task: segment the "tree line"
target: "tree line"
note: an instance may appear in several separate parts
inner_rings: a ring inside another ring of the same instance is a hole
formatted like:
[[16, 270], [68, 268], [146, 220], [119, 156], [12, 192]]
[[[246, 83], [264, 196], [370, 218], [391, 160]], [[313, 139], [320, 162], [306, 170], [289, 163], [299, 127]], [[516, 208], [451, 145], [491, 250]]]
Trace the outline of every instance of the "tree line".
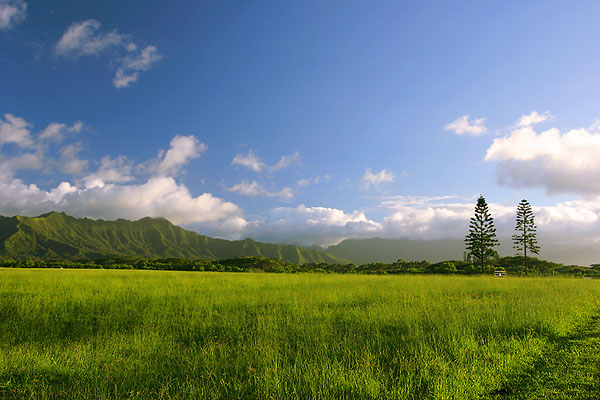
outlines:
[[[493, 220], [486, 201], [481, 194], [476, 203], [474, 217], [470, 219], [469, 231], [465, 238], [465, 245], [468, 256], [474, 258], [479, 264], [481, 268], [481, 272], [485, 275], [486, 269], [486, 262], [497, 253], [492, 249], [499, 245]], [[518, 254], [522, 256], [525, 274], [529, 274], [528, 257], [528, 253], [539, 254], [540, 248], [537, 241], [536, 229], [533, 212], [528, 200], [524, 199], [517, 205], [515, 233], [512, 237], [514, 247]]]
[[[476, 275], [481, 273], [480, 267], [472, 263], [466, 256], [464, 260], [453, 260], [431, 263], [427, 260], [417, 261], [398, 260], [391, 263], [376, 262], [357, 265], [351, 263], [345, 264], [309, 263], [298, 265], [286, 262], [280, 259], [248, 256], [222, 260], [200, 260], [173, 258], [161, 259], [128, 258], [122, 257], [90, 260], [70, 261], [31, 259], [20, 259], [4, 258], [0, 259], [0, 267], [7, 268], [99, 269], [128, 270], [203, 271], [211, 272], [284, 273], [329, 273], [379, 275], [428, 274]], [[565, 265], [528, 257], [528, 264], [535, 274], [544, 276], [563, 275], [591, 276], [600, 277], [600, 265], [594, 265], [590, 268], [574, 265]], [[499, 257], [496, 252], [486, 263], [493, 268], [505, 270], [511, 274], [519, 274], [522, 269], [523, 256]]]

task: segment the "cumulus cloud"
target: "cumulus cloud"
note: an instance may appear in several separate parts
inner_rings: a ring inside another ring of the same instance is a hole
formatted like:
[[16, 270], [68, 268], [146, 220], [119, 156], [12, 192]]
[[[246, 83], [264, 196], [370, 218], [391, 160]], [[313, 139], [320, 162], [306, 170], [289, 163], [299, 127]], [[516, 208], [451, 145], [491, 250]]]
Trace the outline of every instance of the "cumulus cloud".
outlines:
[[67, 182], [63, 182], [55, 188], [46, 191], [34, 185], [27, 185], [17, 179], [0, 183], [3, 195], [0, 199], [0, 211], [6, 215], [36, 215], [53, 210], [66, 212], [72, 216], [113, 219], [121, 218], [136, 219], [148, 216], [155, 217], [163, 217], [176, 224], [206, 224], [222, 222], [229, 222], [239, 227], [245, 225], [241, 216], [241, 211], [235, 204], [225, 201], [207, 193], [194, 197], [184, 185], [176, 183], [172, 177], [154, 176], [144, 183], [127, 185], [107, 184], [101, 187], [79, 188]]
[[256, 155], [253, 150], [249, 150], [247, 154], [237, 154], [232, 161], [232, 164], [239, 165], [250, 169], [256, 172], [269, 171], [274, 172], [287, 167], [291, 165], [291, 164], [300, 160], [300, 155], [297, 151], [289, 155], [283, 155], [277, 163], [271, 166], [264, 163], [261, 158]]
[[27, 123], [23, 118], [17, 117], [8, 113], [4, 115], [5, 121], [0, 118], [0, 146], [7, 143], [13, 143], [20, 147], [27, 148], [33, 146], [33, 141], [30, 135], [31, 124]]
[[83, 178], [85, 188], [103, 187], [107, 183], [119, 183], [130, 182], [135, 179], [132, 173], [134, 165], [127, 157], [121, 156], [114, 158], [105, 155], [100, 161], [100, 165], [94, 173], [90, 174]]
[[[374, 237], [424, 239], [455, 239], [462, 240], [468, 231], [469, 219], [473, 216], [476, 200], [449, 196], [425, 197], [396, 196], [384, 200], [380, 205], [380, 209], [385, 211], [385, 216], [379, 221], [369, 218], [364, 211], [347, 211], [325, 207], [309, 207], [302, 205], [295, 207], [280, 207], [267, 212], [261, 220], [248, 222], [243, 231], [244, 235], [266, 241], [292, 243], [308, 246], [326, 246], [338, 243], [345, 238], [363, 238]], [[600, 201], [573, 201], [560, 203], [550, 206], [533, 206], [539, 237], [544, 242], [568, 244], [594, 243], [600, 240]], [[511, 245], [508, 238], [514, 233], [516, 209], [517, 204], [510, 206], [489, 202], [490, 210], [495, 222], [499, 237], [504, 238], [504, 246], [509, 249]]]
[[369, 167], [365, 172], [361, 180], [361, 184], [363, 188], [367, 189], [373, 187], [378, 187], [383, 183], [387, 183], [395, 181], [395, 175], [391, 172], [385, 169], [382, 170], [374, 174]]
[[12, 157], [8, 157], [0, 156], [0, 180], [6, 180], [11, 179], [18, 170], [26, 169], [33, 170], [38, 170], [43, 168], [43, 162], [40, 154], [34, 153], [25, 153], [20, 155]]
[[497, 180], [501, 184], [517, 188], [538, 187], [544, 188], [548, 194], [571, 193], [579, 194], [587, 197], [600, 195], [600, 182], [597, 178], [600, 173], [600, 133], [581, 128], [572, 130], [562, 133], [555, 127], [538, 133], [530, 126], [516, 128], [506, 137], [494, 139], [492, 145], [488, 148], [484, 161], [497, 161]]
[[206, 151], [207, 145], [201, 142], [194, 135], [186, 136], [176, 135], [171, 141], [169, 150], [164, 154], [156, 169], [159, 174], [164, 175], [174, 175], [190, 160], [198, 157]]
[[549, 111], [545, 111], [542, 115], [535, 111], [533, 111], [528, 114], [526, 114], [520, 117], [516, 124], [517, 127], [526, 127], [534, 125], [545, 121], [552, 117]]
[[26, 17], [27, 3], [21, 0], [0, 0], [0, 30], [9, 30], [13, 28], [17, 24], [23, 21]]
[[259, 239], [267, 241], [295, 243], [303, 245], [330, 245], [349, 237], [368, 237], [376, 235], [382, 225], [367, 218], [363, 212], [357, 211], [347, 213], [340, 209], [321, 207], [308, 207], [302, 204], [296, 207], [282, 207], [271, 210], [264, 221], [247, 224], [246, 232]]
[[470, 116], [468, 114], [462, 116], [451, 122], [445, 125], [444, 128], [447, 131], [452, 131], [459, 135], [467, 134], [465, 135], [479, 136], [487, 131], [485, 124], [486, 118], [481, 118], [470, 120]]
[[129, 35], [122, 34], [115, 30], [106, 32], [100, 31], [101, 23], [93, 19], [74, 23], [69, 26], [55, 46], [55, 53], [62, 56], [71, 56], [76, 58], [91, 55], [98, 55], [111, 49], [116, 53], [111, 56], [111, 63], [118, 66], [113, 79], [113, 85], [117, 88], [127, 87], [138, 80], [140, 73], [149, 69], [162, 58], [155, 46], [149, 45], [138, 51], [138, 45], [131, 41]]
[[[38, 147], [29, 133], [31, 125], [21, 118], [8, 115], [0, 127], [3, 143], [33, 144], [38, 152], [23, 152], [19, 155], [11, 157], [0, 154], [0, 190], [3, 194], [0, 198], [0, 215], [37, 215], [50, 211], [64, 211], [73, 216], [112, 219], [120, 218], [137, 219], [147, 216], [166, 218], [176, 224], [194, 226], [199, 229], [210, 229], [234, 235], [243, 230], [246, 224], [242, 211], [237, 205], [214, 196], [208, 192], [194, 197], [184, 184], [176, 182], [173, 176], [190, 160], [201, 155], [207, 147], [194, 136], [176, 136], [172, 139], [168, 150], [159, 153], [159, 157], [151, 162], [137, 165], [124, 156], [115, 157], [105, 156], [97, 163], [91, 163], [98, 166], [94, 172], [86, 174], [91, 162], [80, 157], [83, 147], [78, 143], [69, 143], [58, 148], [49, 146]], [[83, 177], [73, 182], [64, 181], [50, 190], [43, 189], [34, 184], [27, 184], [14, 176], [18, 169], [40, 169], [45, 168], [53, 173], [59, 170], [65, 173]], [[80, 130], [83, 124], [77, 123], [70, 127], [66, 124], [52, 123], [35, 138], [41, 141], [53, 139], [70, 130]], [[144, 165], [153, 165], [151, 176], [143, 180], [134, 175]], [[57, 158], [45, 157], [41, 150], [56, 149]]]
[[293, 198], [294, 194], [292, 188], [286, 187], [278, 191], [270, 191], [268, 190], [256, 181], [249, 182], [243, 181], [243, 182], [236, 184], [231, 187], [226, 189], [231, 192], [235, 192], [243, 195], [254, 196], [279, 197], [285, 199], [289, 199]]
[[74, 144], [70, 144], [65, 146], [60, 149], [60, 156], [58, 164], [60, 170], [66, 174], [77, 175], [82, 175], [87, 168], [88, 164], [88, 160], [85, 160], [79, 157], [79, 153], [83, 150], [83, 147], [78, 143]]

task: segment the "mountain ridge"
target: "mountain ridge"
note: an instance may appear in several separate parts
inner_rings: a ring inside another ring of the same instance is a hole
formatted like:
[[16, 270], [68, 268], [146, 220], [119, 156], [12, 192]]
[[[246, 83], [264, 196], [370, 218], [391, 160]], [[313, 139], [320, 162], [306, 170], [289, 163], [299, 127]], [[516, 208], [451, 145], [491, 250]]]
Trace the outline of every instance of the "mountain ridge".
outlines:
[[[462, 260], [465, 252], [464, 239], [440, 239], [424, 240], [403, 238], [398, 239], [375, 238], [364, 239], [346, 239], [339, 243], [325, 248], [324, 251], [332, 255], [348, 259], [358, 265], [373, 262], [394, 262], [400, 259], [407, 261], [416, 261], [427, 260], [434, 263], [449, 260]], [[570, 264], [589, 265], [595, 263], [600, 263], [600, 246], [585, 244], [578, 245], [555, 243], [549, 240], [540, 240], [541, 251], [539, 257], [568, 265]], [[501, 256], [510, 256], [515, 255], [511, 238], [500, 238], [501, 245], [494, 248]]]
[[65, 259], [71, 260], [113, 257], [178, 258], [217, 260], [243, 256], [256, 256], [270, 258], [279, 258], [287, 262], [298, 264], [311, 262], [348, 263], [348, 260], [330, 255], [325, 252], [291, 245], [283, 245], [259, 242], [249, 238], [237, 241], [213, 238], [177, 227], [164, 218], [145, 217], [135, 221], [130, 221], [125, 219], [109, 220], [72, 217], [62, 212], [50, 212], [34, 217], [17, 216], [11, 217], [0, 216], [0, 255], [7, 257], [22, 258]]

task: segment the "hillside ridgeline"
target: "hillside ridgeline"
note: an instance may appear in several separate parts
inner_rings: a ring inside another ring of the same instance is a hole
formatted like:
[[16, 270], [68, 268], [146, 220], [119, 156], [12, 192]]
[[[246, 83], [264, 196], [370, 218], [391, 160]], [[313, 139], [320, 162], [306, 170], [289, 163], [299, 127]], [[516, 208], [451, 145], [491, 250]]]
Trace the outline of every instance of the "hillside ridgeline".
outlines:
[[251, 256], [281, 259], [286, 262], [295, 264], [314, 263], [348, 263], [345, 259], [333, 256], [323, 252], [290, 245], [281, 245], [258, 242], [251, 239], [232, 241], [207, 237], [175, 226], [165, 219], [148, 217], [135, 221], [121, 219], [111, 221], [74, 218], [63, 213], [52, 212], [36, 217], [0, 217], [0, 255], [5, 257], [74, 260], [89, 260], [116, 257], [203, 259], [210, 260], [227, 259], [243, 256]]

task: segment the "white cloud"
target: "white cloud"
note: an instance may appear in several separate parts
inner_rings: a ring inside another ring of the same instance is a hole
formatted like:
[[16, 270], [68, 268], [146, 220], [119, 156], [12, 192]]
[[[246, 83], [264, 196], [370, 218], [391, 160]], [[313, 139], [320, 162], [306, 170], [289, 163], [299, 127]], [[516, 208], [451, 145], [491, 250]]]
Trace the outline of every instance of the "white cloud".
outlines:
[[289, 199], [293, 198], [294, 194], [292, 189], [288, 187], [283, 188], [282, 190], [276, 191], [269, 191], [256, 181], [249, 182], [243, 181], [243, 182], [236, 184], [231, 187], [226, 189], [231, 192], [235, 192], [243, 195], [254, 196], [279, 197], [285, 199]]
[[312, 179], [310, 178], [303, 178], [299, 180], [298, 179], [297, 186], [301, 187], [308, 186], [312, 183]]
[[118, 66], [113, 79], [113, 85], [117, 88], [125, 88], [138, 80], [141, 72], [146, 71], [163, 58], [155, 46], [149, 45], [138, 51], [138, 46], [130, 40], [128, 35], [121, 34], [116, 31], [104, 32], [100, 31], [101, 23], [93, 19], [75, 23], [68, 27], [54, 48], [58, 55], [77, 57], [89, 55], [98, 55], [113, 48], [115, 54], [111, 55], [111, 63]]
[[80, 175], [84, 174], [86, 169], [88, 165], [88, 161], [80, 158], [79, 154], [83, 149], [80, 144], [76, 143], [77, 144], [70, 144], [65, 146], [60, 149], [60, 157], [58, 161], [58, 166], [61, 171], [67, 174], [76, 175]]
[[600, 195], [600, 182], [597, 178], [600, 174], [600, 133], [587, 130], [583, 128], [571, 130], [563, 134], [555, 127], [539, 133], [529, 126], [514, 129], [508, 136], [495, 139], [488, 149], [484, 161], [497, 161], [497, 180], [501, 184], [517, 188], [536, 187], [543, 187], [548, 194], [569, 193], [576, 193], [587, 197]]
[[93, 19], [75, 23], [68, 27], [61, 38], [55, 46], [56, 53], [60, 55], [68, 55], [76, 57], [80, 57], [86, 55], [96, 55], [112, 47], [121, 46], [126, 39], [126, 36], [118, 33], [116, 30], [109, 32], [100, 32], [101, 23]]
[[107, 183], [119, 183], [130, 182], [135, 179], [132, 175], [133, 163], [123, 155], [116, 158], [112, 158], [109, 156], [104, 156], [101, 160], [100, 165], [97, 171], [83, 178], [85, 188], [102, 187]]
[[132, 184], [127, 185], [107, 184], [102, 187], [79, 188], [67, 182], [63, 182], [55, 188], [48, 191], [43, 190], [35, 185], [27, 185], [16, 179], [0, 183], [3, 195], [0, 199], [0, 213], [7, 215], [36, 215], [53, 210], [63, 211], [73, 216], [112, 219], [122, 218], [135, 219], [146, 217], [163, 217], [176, 224], [201, 224], [222, 223], [242, 229], [245, 225], [245, 221], [241, 215], [241, 210], [234, 204], [215, 197], [208, 193], [193, 197], [184, 185], [177, 184], [172, 177], [156, 176], [150, 178], [147, 182], [138, 185]]
[[297, 186], [302, 187], [308, 186], [312, 184], [318, 184], [322, 182], [329, 182], [330, 178], [332, 177], [328, 174], [321, 176], [317, 176], [313, 178], [303, 178], [299, 180], [298, 179]]
[[460, 135], [465, 134], [475, 136], [481, 135], [487, 131], [485, 124], [485, 118], [480, 118], [469, 121], [470, 117], [468, 114], [462, 116], [458, 118], [454, 121], [445, 125], [444, 128], [447, 131], [452, 131]]
[[40, 133], [39, 138], [43, 140], [50, 140], [59, 141], [63, 139], [64, 135], [64, 131], [67, 127], [66, 124], [53, 122], [51, 123]]
[[289, 155], [283, 155], [276, 165], [271, 166], [271, 170], [276, 171], [287, 167], [293, 163], [294, 162], [300, 160], [300, 155], [297, 151]]
[[[441, 239], [445, 238], [462, 239], [467, 233], [470, 219], [474, 214], [475, 201], [470, 201], [452, 196], [428, 197], [407, 197], [400, 196], [382, 202], [381, 207], [390, 210], [391, 214], [383, 218], [381, 237], [404, 237], [416, 239]], [[597, 232], [600, 227], [600, 202], [571, 201], [543, 207], [533, 205], [533, 210], [538, 231], [539, 238], [579, 244], [583, 241], [600, 239]], [[517, 204], [509, 206], [488, 202], [497, 231], [498, 237], [507, 238], [514, 234], [516, 211]], [[504, 243], [509, 249], [511, 243]]]
[[249, 149], [248, 154], [244, 155], [240, 153], [236, 155], [232, 161], [232, 164], [235, 164], [243, 166], [253, 170], [257, 172], [261, 172], [266, 166], [258, 156], [251, 150]]
[[[265, 241], [325, 246], [337, 243], [346, 238], [363, 238], [374, 237], [424, 239], [455, 239], [462, 240], [468, 231], [469, 219], [473, 216], [476, 201], [472, 199], [462, 199], [454, 196], [422, 197], [396, 196], [381, 203], [380, 208], [388, 213], [379, 221], [371, 219], [362, 211], [345, 212], [339, 209], [324, 207], [308, 207], [304, 205], [276, 208], [265, 214], [264, 219], [248, 223], [243, 231], [244, 235]], [[591, 243], [600, 240], [600, 202], [575, 201], [540, 207], [534, 205], [533, 209], [538, 230], [538, 237], [544, 243], [569, 243], [579, 245], [584, 242]], [[503, 244], [510, 254], [511, 243], [507, 239], [514, 233], [516, 209], [517, 204], [510, 206], [489, 202], [490, 210], [497, 228], [499, 237], [503, 239]]]
[[534, 125], [545, 121], [552, 117], [549, 111], [547, 111], [540, 115], [537, 111], [533, 111], [528, 114], [521, 116], [517, 122], [516, 127], [526, 127]]
[[27, 3], [21, 0], [0, 0], [0, 29], [5, 30], [9, 30], [15, 25], [23, 21], [26, 17]]
[[148, 70], [151, 66], [161, 60], [162, 57], [154, 46], [148, 46], [135, 56], [126, 56], [121, 61], [121, 65], [118, 69], [113, 80], [113, 83], [116, 88], [128, 87], [132, 83], [136, 81], [139, 77], [139, 72]]
[[186, 164], [190, 160], [198, 157], [206, 151], [207, 145], [201, 142], [194, 135], [186, 136], [177, 135], [170, 142], [170, 148], [164, 155], [156, 168], [158, 173], [162, 175], [174, 175], [178, 173], [182, 166]]
[[274, 172], [287, 167], [291, 165], [291, 164], [300, 160], [300, 155], [297, 151], [289, 155], [283, 155], [277, 163], [271, 166], [266, 164], [250, 149], [247, 154], [237, 154], [232, 161], [232, 164], [236, 164], [250, 169], [256, 172], [260, 172], [265, 170]]
[[381, 228], [381, 224], [368, 219], [363, 212], [356, 211], [348, 213], [338, 209], [322, 207], [307, 207], [303, 204], [296, 207], [283, 207], [272, 210], [268, 213], [266, 220], [247, 224], [246, 232], [260, 240], [275, 242], [297, 243], [303, 245], [327, 245], [336, 243], [348, 237], [368, 237], [376, 235]]
[[38, 170], [43, 168], [42, 157], [36, 153], [25, 153], [18, 156], [12, 157], [6, 157], [0, 156], [0, 180], [5, 180], [12, 179], [17, 170], [27, 169], [34, 170]]
[[113, 79], [113, 84], [116, 88], [120, 88], [127, 87], [132, 83], [136, 82], [139, 77], [139, 72], [135, 71], [129, 73], [125, 73], [123, 69], [119, 68], [116, 72], [115, 76]]
[[382, 170], [374, 174], [369, 167], [365, 172], [361, 180], [361, 185], [362, 183], [363, 188], [367, 189], [373, 186], [377, 187], [383, 183], [387, 183], [395, 181], [395, 175], [391, 172], [385, 169]]
[[8, 113], [4, 115], [6, 121], [3, 121], [0, 117], [0, 146], [7, 143], [13, 143], [21, 147], [27, 148], [32, 146], [33, 142], [30, 135], [30, 130], [31, 125], [21, 118]]
[[70, 127], [66, 125], [68, 124], [54, 122], [50, 123], [39, 135], [39, 139], [60, 142], [64, 140], [66, 133], [80, 133], [83, 128], [83, 124], [80, 120], [75, 123]]
[[80, 121], [76, 121], [68, 130], [75, 133], [80, 133], [82, 130], [84, 126], [84, 124]]

